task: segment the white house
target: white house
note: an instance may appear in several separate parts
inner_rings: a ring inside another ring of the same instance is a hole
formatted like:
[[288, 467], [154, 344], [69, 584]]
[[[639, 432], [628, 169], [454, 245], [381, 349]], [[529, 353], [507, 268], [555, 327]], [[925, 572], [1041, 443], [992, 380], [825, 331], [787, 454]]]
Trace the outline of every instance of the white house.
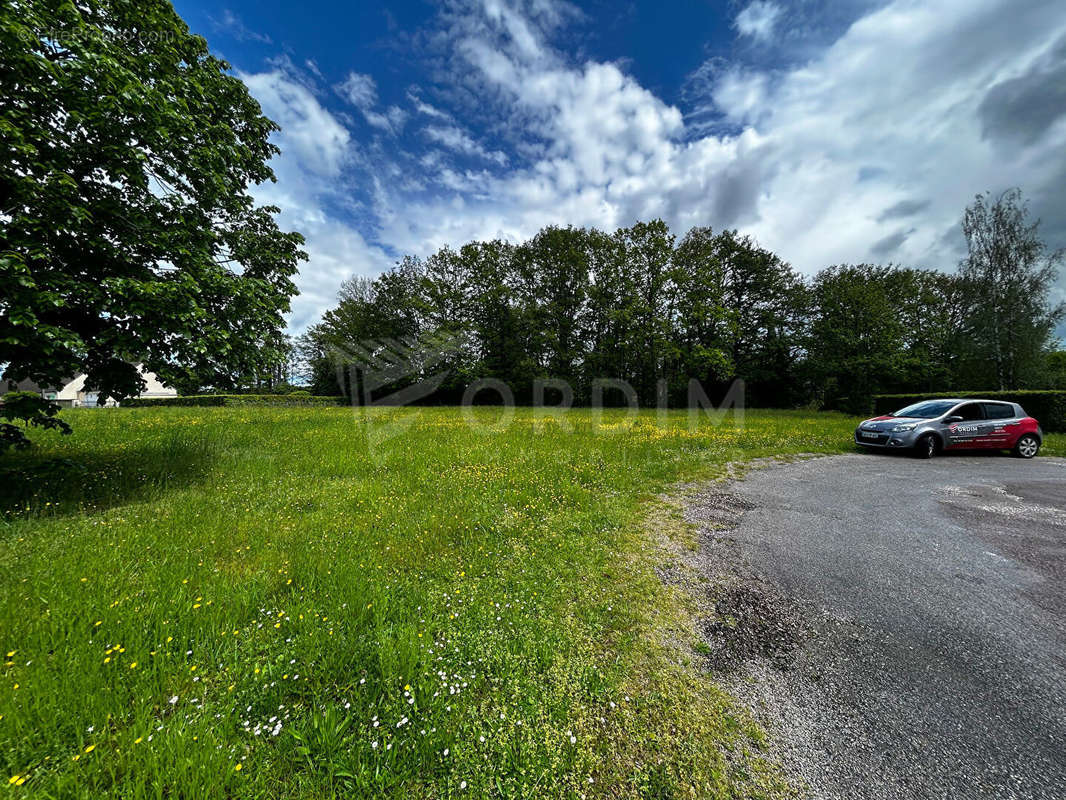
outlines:
[[[98, 407], [98, 392], [85, 390], [86, 375], [82, 374], [76, 377], [58, 390], [43, 390], [42, 394], [45, 398], [55, 400], [63, 407]], [[145, 390], [136, 397], [142, 398], [178, 396], [176, 390], [162, 383], [154, 373], [146, 371], [139, 366], [140, 375], [146, 383]], [[115, 400], [109, 399], [103, 405], [110, 406], [116, 406]]]

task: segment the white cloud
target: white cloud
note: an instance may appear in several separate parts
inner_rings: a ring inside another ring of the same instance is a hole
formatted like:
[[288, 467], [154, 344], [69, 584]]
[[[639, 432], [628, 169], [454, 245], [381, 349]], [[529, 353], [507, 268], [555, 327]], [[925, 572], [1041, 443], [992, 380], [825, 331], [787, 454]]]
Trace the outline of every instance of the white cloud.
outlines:
[[464, 131], [455, 126], [428, 126], [424, 131], [425, 135], [430, 139], [454, 151], [492, 161], [502, 166], [507, 164], [507, 155], [500, 151], [489, 151]]
[[[761, 185], [757, 220], [747, 228], [808, 271], [836, 262], [877, 258], [945, 268], [953, 267], [959, 254], [944, 238], [956, 230], [963, 207], [979, 192], [1019, 185], [1035, 196], [1062, 171], [1066, 129], [1043, 140], [1039, 149], [1002, 151], [983, 131], [977, 112], [990, 88], [1003, 78], [1023, 72], [1036, 55], [1066, 34], [1066, 21], [1054, 3], [1019, 6], [985, 2], [894, 3], [858, 20], [819, 58], [780, 76], [762, 74], [760, 92], [729, 92], [727, 80], [716, 86], [715, 99], [730, 118], [747, 120], [765, 137], [764, 162], [769, 177]], [[879, 219], [885, 210], [906, 200], [922, 203], [921, 211], [902, 219]]]
[[775, 4], [766, 0], [754, 0], [737, 15], [734, 25], [740, 34], [764, 41], [770, 39], [777, 21], [781, 13], [781, 8]]
[[[474, 10], [450, 16], [447, 40], [459, 57], [452, 70], [486, 105], [485, 111], [534, 152], [528, 164], [475, 182], [476, 197], [419, 198], [409, 220], [398, 212], [383, 214], [383, 231], [397, 247], [419, 251], [477, 236], [527, 236], [546, 222], [611, 226], [662, 215], [679, 232], [689, 225], [737, 226], [753, 234], [808, 273], [835, 262], [880, 259], [951, 269], [958, 259], [956, 227], [963, 208], [977, 192], [1019, 184], [1035, 197], [1065, 174], [1063, 128], [1048, 127], [1038, 149], [1003, 153], [985, 133], [976, 112], [990, 86], [1048, 61], [1039, 57], [1066, 32], [1066, 22], [1053, 2], [1028, 3], [1023, 10], [1006, 2], [946, 0], [933, 4], [899, 0], [858, 20], [820, 55], [792, 69], [764, 70], [727, 65], [707, 72], [705, 104], [741, 132], [706, 136], [686, 126], [678, 109], [660, 100], [615, 64], [592, 61], [574, 65], [547, 43], [546, 34], [518, 11], [495, 0], [480, 14]], [[907, 200], [921, 208], [907, 217], [880, 218], [884, 211]], [[402, 208], [401, 198], [393, 198], [391, 208]]]
[[401, 131], [408, 117], [408, 112], [395, 105], [390, 106], [383, 112], [376, 109], [378, 99], [376, 83], [372, 76], [354, 72], [349, 73], [346, 79], [335, 87], [338, 93], [361, 112], [368, 124], [383, 131], [394, 134]]
[[390, 133], [397, 133], [402, 129], [408, 117], [408, 112], [395, 105], [391, 105], [386, 111], [382, 113], [369, 110], [364, 110], [364, 115], [368, 123], [377, 128]]
[[350, 72], [345, 81], [337, 86], [337, 91], [355, 107], [361, 109], [371, 108], [377, 103], [377, 87], [375, 81], [371, 75]]
[[[432, 149], [385, 158], [357, 159], [344, 126], [320, 107], [311, 92], [277, 71], [249, 77], [268, 114], [283, 124], [285, 179], [294, 227], [308, 233], [313, 260], [304, 269], [299, 315], [308, 320], [350, 270], [370, 272], [387, 265], [390, 253], [428, 254], [441, 246], [482, 238], [524, 239], [546, 224], [594, 225], [606, 229], [661, 215], [679, 234], [692, 225], [741, 228], [807, 273], [834, 263], [876, 260], [951, 269], [959, 258], [958, 218], [977, 192], [1021, 185], [1048, 223], [1047, 234], [1066, 245], [1066, 120], [1047, 100], [1066, 58], [1066, 23], [1056, 2], [992, 0], [897, 0], [857, 20], [821, 52], [792, 68], [766, 69], [721, 62], [701, 68], [691, 103], [701, 114], [696, 125], [615, 64], [589, 60], [576, 63], [550, 44], [551, 33], [569, 17], [568, 7], [542, 0], [520, 6], [499, 0], [483, 0], [480, 6], [449, 5], [437, 44], [446, 61], [437, 80], [454, 87], [445, 110], [423, 101], [414, 87], [407, 98], [415, 118], [396, 105], [381, 110], [373, 77], [352, 73], [337, 90], [369, 119], [376, 114], [393, 129], [421, 124], [420, 138]], [[359, 232], [322, 212], [322, 200], [353, 161], [368, 167], [374, 189]], [[753, 3], [736, 20], [739, 34], [759, 38], [781, 23], [774, 13], [762, 29], [754, 24]], [[493, 170], [464, 170], [456, 167], [455, 153], [493, 161]]]
[[265, 183], [252, 189], [258, 203], [280, 206], [279, 223], [284, 230], [298, 230], [305, 236], [309, 260], [302, 263], [296, 281], [300, 294], [293, 299], [289, 322], [293, 330], [300, 331], [318, 319], [323, 312], [334, 305], [336, 292], [341, 282], [354, 274], [375, 274], [388, 267], [392, 261], [382, 246], [369, 243], [359, 230], [325, 209], [345, 202], [345, 177], [361, 159], [352, 147], [351, 136], [343, 124], [327, 110], [297, 76], [278, 68], [264, 73], [240, 75], [262, 107], [265, 114], [282, 126], [273, 139], [283, 152], [270, 163], [277, 176], [277, 183]]
[[444, 120], [450, 120], [451, 116], [447, 113], [421, 100], [422, 99], [412, 92], [408, 92], [408, 98], [412, 103], [417, 113], [434, 118]]
[[289, 150], [302, 168], [316, 175], [330, 177], [337, 176], [350, 156], [349, 148], [351, 137], [349, 131], [324, 108], [310, 90], [279, 69], [268, 72], [253, 74], [241, 73], [240, 77], [262, 106], [265, 114], [282, 127], [280, 139], [283, 150]]
[[381, 246], [368, 244], [362, 234], [336, 219], [325, 218], [309, 223], [305, 223], [299, 228], [306, 238], [305, 250], [310, 258], [304, 262], [297, 280], [301, 293], [293, 299], [289, 322], [290, 328], [298, 332], [318, 321], [323, 313], [336, 305], [336, 294], [341, 283], [354, 275], [376, 275], [391, 266], [394, 261]]
[[[595, 225], [608, 228], [659, 215], [688, 224], [705, 223], [708, 209], [720, 207], [737, 218], [712, 178], [718, 170], [726, 171], [737, 155], [758, 145], [759, 137], [754, 133], [731, 140], [709, 139], [687, 143], [681, 112], [657, 98], [614, 64], [593, 61], [572, 66], [546, 43], [543, 32], [512, 8], [490, 1], [484, 14], [455, 13], [446, 37], [450, 51], [459, 55], [452, 68], [484, 105], [483, 112], [516, 139], [529, 162], [503, 174], [441, 172], [442, 182], [459, 196], [410, 198], [392, 197], [379, 208], [383, 237], [400, 249], [424, 253], [443, 245], [483, 237], [523, 238], [548, 223]], [[425, 135], [451, 149], [471, 153], [480, 146], [459, 128], [431, 125]]]

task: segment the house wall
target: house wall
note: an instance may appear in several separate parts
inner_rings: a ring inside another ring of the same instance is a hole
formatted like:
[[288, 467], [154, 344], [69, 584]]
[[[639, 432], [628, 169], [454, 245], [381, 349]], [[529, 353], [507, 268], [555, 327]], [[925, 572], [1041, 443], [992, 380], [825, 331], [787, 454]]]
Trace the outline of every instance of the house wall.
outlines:
[[[54, 398], [62, 407], [95, 407], [96, 392], [85, 392], [86, 375], [80, 375], [71, 381], [55, 394]], [[160, 397], [177, 396], [176, 390], [162, 383], [154, 373], [141, 370], [140, 374], [146, 384], [145, 390], [137, 397]], [[108, 400], [105, 405], [110, 407], [116, 405], [113, 400]]]

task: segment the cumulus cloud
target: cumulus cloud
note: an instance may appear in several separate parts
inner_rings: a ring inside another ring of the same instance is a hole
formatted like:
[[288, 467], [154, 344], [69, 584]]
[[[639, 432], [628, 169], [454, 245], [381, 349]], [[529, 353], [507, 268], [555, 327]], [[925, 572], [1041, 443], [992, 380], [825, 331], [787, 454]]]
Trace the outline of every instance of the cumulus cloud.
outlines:
[[466, 132], [455, 126], [429, 126], [424, 131], [425, 135], [431, 140], [460, 153], [492, 161], [500, 165], [506, 165], [508, 160], [506, 154], [498, 150], [490, 151], [476, 141]]
[[262, 106], [266, 114], [283, 128], [280, 137], [284, 148], [289, 151], [302, 168], [317, 176], [336, 177], [350, 156], [351, 134], [318, 100], [307, 87], [279, 68], [268, 72], [254, 74], [242, 73], [240, 77]]
[[[999, 2], [892, 3], [859, 19], [818, 57], [790, 70], [722, 65], [705, 72], [703, 103], [728, 125], [729, 133], [705, 134], [686, 126], [679, 109], [661, 100], [615, 64], [592, 61], [574, 63], [549, 43], [550, 24], [538, 24], [537, 9], [493, 2], [450, 15], [443, 36], [455, 58], [451, 70], [506, 131], [519, 131], [532, 156], [503, 174], [481, 174], [447, 182], [459, 195], [412, 199], [410, 220], [399, 211], [405, 204], [396, 196], [382, 215], [382, 231], [398, 248], [426, 249], [476, 236], [526, 236], [547, 222], [613, 226], [661, 215], [679, 231], [690, 225], [740, 226], [809, 273], [831, 263], [868, 260], [872, 253], [919, 265], [952, 268], [959, 256], [956, 230], [961, 211], [977, 192], [1020, 183], [1036, 196], [1055, 180], [1046, 164], [1063, 162], [1055, 127], [1046, 128], [1042, 157], [1006, 159], [990, 148], [977, 109], [996, 82], [1055, 68], [1050, 48], [1066, 26], [1053, 3], [1035, 3], [1020, 13]], [[891, 226], [906, 217], [907, 229]]]
[[[714, 61], [697, 71], [686, 95], [687, 115], [646, 88], [619, 64], [573, 57], [553, 39], [578, 12], [551, 0], [458, 2], [446, 5], [434, 38], [436, 80], [450, 88], [427, 103], [416, 86], [409, 91], [403, 108], [381, 109], [373, 77], [352, 72], [336, 90], [376, 128], [411, 126], [425, 150], [376, 158], [360, 180], [374, 187], [358, 231], [331, 216], [312, 217], [326, 188], [303, 189], [295, 201], [308, 218], [314, 257], [300, 286], [323, 297], [334, 291], [346, 263], [358, 272], [380, 268], [396, 253], [424, 254], [476, 238], [525, 238], [546, 224], [594, 225], [606, 229], [661, 215], [678, 233], [693, 225], [741, 228], [809, 274], [829, 264], [883, 259], [910, 265], [952, 269], [961, 255], [958, 225], [962, 210], [976, 193], [1019, 185], [1027, 192], [1052, 244], [1066, 245], [1066, 126], [1062, 96], [1066, 25], [1058, 2], [993, 0], [896, 0], [856, 19], [819, 52], [796, 60], [796, 66]], [[253, 92], [285, 127], [283, 146], [296, 174], [312, 173], [323, 186], [358, 159], [344, 125], [318, 105], [313, 93], [276, 71], [253, 76]], [[765, 41], [780, 23], [779, 6], [755, 1], [737, 15], [737, 35]]]
[[300, 231], [306, 238], [305, 249], [309, 256], [296, 279], [300, 294], [293, 299], [289, 322], [291, 329], [299, 331], [315, 321], [334, 303], [337, 289], [342, 281], [354, 274], [375, 274], [388, 267], [393, 260], [383, 246], [369, 243], [363, 234], [347, 218], [326, 209], [345, 202], [345, 179], [360, 160], [348, 130], [319, 100], [300, 77], [279, 66], [267, 72], [240, 75], [267, 115], [282, 126], [272, 139], [282, 151], [271, 163], [278, 181], [253, 187], [257, 202], [281, 207], [279, 222], [283, 229]]
[[[952, 268], [960, 253], [946, 246], [945, 234], [957, 228], [962, 209], [979, 192], [1019, 185], [1037, 197], [1050, 180], [1049, 164], [1062, 165], [1066, 131], [1047, 130], [1040, 153], [998, 151], [985, 135], [979, 109], [992, 85], [1030, 72], [1036, 56], [1061, 37], [1066, 25], [1056, 3], [1036, 2], [1021, 6], [993, 1], [914, 3], [901, 0], [860, 18], [818, 58], [783, 74], [765, 73], [767, 90], [754, 100], [716, 93], [715, 100], [726, 104], [722, 112], [748, 120], [765, 138], [766, 177], [761, 184], [757, 220], [748, 230], [809, 272], [827, 263], [861, 259], [868, 250], [914, 265]], [[884, 226], [906, 215], [914, 228], [904, 233]]]
[[377, 103], [377, 84], [371, 75], [350, 72], [345, 81], [336, 87], [337, 91], [354, 106], [360, 109], [371, 108]]

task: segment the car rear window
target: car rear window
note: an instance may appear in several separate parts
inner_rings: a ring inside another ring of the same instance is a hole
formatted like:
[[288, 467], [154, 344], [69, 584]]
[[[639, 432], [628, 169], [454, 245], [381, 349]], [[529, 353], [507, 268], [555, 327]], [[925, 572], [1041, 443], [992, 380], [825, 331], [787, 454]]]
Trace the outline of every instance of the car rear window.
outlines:
[[985, 403], [984, 406], [987, 419], [1007, 419], [1012, 418], [1015, 416], [1013, 407], [1005, 404], [997, 403]]

